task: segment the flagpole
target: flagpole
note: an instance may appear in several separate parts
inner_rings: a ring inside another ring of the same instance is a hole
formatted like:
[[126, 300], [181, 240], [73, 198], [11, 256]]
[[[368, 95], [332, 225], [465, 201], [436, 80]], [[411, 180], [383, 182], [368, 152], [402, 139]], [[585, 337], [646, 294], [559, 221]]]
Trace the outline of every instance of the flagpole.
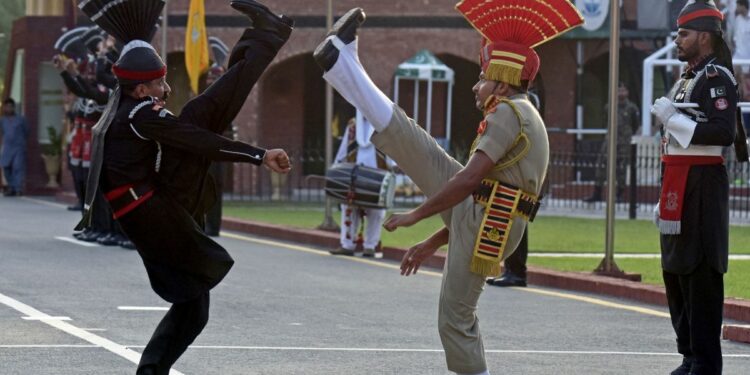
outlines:
[[[332, 163], [333, 143], [331, 126], [333, 119], [333, 90], [330, 84], [326, 83], [325, 98], [325, 138], [325, 170], [327, 171]], [[340, 229], [332, 217], [332, 201], [330, 197], [326, 196], [325, 207], [325, 215], [323, 223], [318, 226], [318, 229], [330, 231], [336, 231]], [[327, 0], [326, 30], [332, 29], [333, 21], [332, 0]]]
[[168, 50], [167, 47], [167, 39], [168, 17], [168, 6], [169, 0], [165, 0], [163, 9], [162, 22], [161, 28], [162, 28], [161, 54], [166, 63]]

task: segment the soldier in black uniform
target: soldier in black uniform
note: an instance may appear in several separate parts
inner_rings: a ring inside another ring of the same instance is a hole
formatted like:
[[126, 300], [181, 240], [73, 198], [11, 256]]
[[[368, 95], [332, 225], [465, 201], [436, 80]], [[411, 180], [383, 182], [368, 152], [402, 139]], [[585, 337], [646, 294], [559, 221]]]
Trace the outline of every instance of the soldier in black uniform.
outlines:
[[[82, 2], [81, 9], [107, 32], [126, 44], [113, 68], [119, 84], [101, 120], [95, 128], [94, 155], [86, 201], [88, 214], [95, 189], [101, 188], [117, 219], [136, 247], [144, 263], [153, 289], [159, 296], [174, 304], [154, 332], [141, 357], [137, 374], [167, 374], [172, 365], [203, 329], [208, 319], [209, 291], [222, 280], [233, 264], [233, 260], [223, 248], [204, 234], [198, 222], [205, 214], [210, 181], [206, 177], [210, 160], [262, 164], [279, 173], [287, 173], [291, 168], [287, 154], [281, 149], [266, 150], [220, 136], [239, 111], [252, 87], [290, 35], [293, 22], [285, 17], [275, 15], [262, 5], [252, 0], [234, 0], [231, 5], [252, 18], [253, 28], [246, 30], [232, 52], [227, 73], [204, 92], [188, 103], [177, 118], [162, 105], [171, 91], [165, 80], [166, 67], [152, 46], [148, 30], [164, 8], [162, 0], [143, 0], [136, 2], [111, 1]], [[140, 13], [139, 25], [121, 16]]]
[[[688, 63], [685, 73], [667, 96], [657, 99], [651, 111], [663, 125], [663, 153], [662, 190], [656, 219], [660, 229], [663, 275], [672, 322], [677, 338], [678, 352], [684, 356], [683, 363], [671, 373], [677, 375], [693, 374], [697, 375], [720, 374], [722, 370], [722, 359], [720, 343], [724, 294], [723, 275], [727, 272], [728, 254], [728, 178], [722, 155], [723, 147], [735, 144], [739, 161], [747, 161], [747, 148], [744, 134], [740, 134], [737, 119], [738, 87], [733, 75], [730, 52], [722, 37], [721, 23], [722, 15], [712, 1], [690, 1], [680, 12], [676, 42], [679, 59]], [[676, 108], [675, 103], [695, 103], [694, 108]]]

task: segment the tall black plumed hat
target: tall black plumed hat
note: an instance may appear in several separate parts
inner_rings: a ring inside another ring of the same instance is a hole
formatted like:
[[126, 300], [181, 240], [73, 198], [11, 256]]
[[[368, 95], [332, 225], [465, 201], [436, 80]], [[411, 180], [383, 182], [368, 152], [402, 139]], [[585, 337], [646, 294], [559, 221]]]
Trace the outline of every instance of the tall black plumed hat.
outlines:
[[227, 59], [229, 55], [230, 51], [226, 44], [222, 40], [217, 37], [212, 36], [208, 38], [208, 42], [211, 50], [212, 51], [215, 64], [223, 66]]
[[81, 39], [89, 51], [90, 53], [94, 54], [98, 53], [98, 49], [99, 43], [103, 41], [106, 37], [106, 33], [104, 33], [98, 26], [94, 26], [87, 29], [85, 33], [82, 34]]
[[67, 57], [78, 61], [79, 62], [85, 61], [87, 57], [87, 49], [81, 38], [81, 36], [89, 29], [86, 27], [79, 27], [64, 32], [58, 39], [54, 45], [54, 48]]
[[111, 67], [121, 85], [130, 85], [147, 82], [166, 76], [166, 66], [150, 42], [157, 29], [157, 22], [165, 4], [165, 0], [84, 0], [79, 3], [79, 8], [96, 24], [102, 29], [124, 45], [120, 52], [119, 60]]

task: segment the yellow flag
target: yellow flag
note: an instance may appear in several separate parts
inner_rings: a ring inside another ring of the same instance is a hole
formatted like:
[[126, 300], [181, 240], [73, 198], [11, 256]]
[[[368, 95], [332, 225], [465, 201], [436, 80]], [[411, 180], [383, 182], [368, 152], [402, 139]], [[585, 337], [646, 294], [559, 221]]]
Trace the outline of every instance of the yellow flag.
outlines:
[[340, 137], [340, 123], [338, 114], [336, 114], [333, 119], [331, 124], [332, 138], [336, 138]]
[[209, 62], [209, 56], [206, 27], [205, 22], [205, 11], [204, 0], [191, 0], [190, 4], [188, 22], [186, 27], [185, 50], [185, 63], [187, 72], [190, 79], [191, 88], [194, 93], [198, 93], [199, 80], [202, 73], [208, 68]]

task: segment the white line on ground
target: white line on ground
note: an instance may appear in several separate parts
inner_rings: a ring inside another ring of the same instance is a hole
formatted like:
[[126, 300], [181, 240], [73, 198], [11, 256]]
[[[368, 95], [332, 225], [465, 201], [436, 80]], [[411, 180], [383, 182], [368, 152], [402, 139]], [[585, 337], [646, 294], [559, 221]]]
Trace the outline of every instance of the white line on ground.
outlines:
[[[86, 331], [71, 324], [60, 320], [39, 320], [42, 322], [78, 338], [103, 348], [132, 362], [138, 364], [142, 355], [124, 346], [105, 338]], [[21, 302], [0, 293], [0, 303], [16, 310], [28, 316], [39, 317], [49, 317], [49, 315]], [[180, 372], [175, 370], [171, 370], [169, 375], [185, 375]]]
[[101, 246], [95, 243], [91, 243], [77, 240], [73, 238], [61, 236], [56, 236], [55, 239], [75, 244], [86, 247], [99, 247]]
[[[444, 353], [443, 349], [396, 348], [363, 348], [341, 347], [281, 347], [259, 346], [234, 346], [228, 345], [224, 346], [192, 345], [190, 349], [225, 350], [271, 351], [327, 351], [350, 352], [395, 352], [406, 353], [410, 352], [417, 353]], [[572, 355], [611, 355], [634, 356], [682, 356], [678, 353], [654, 352], [636, 352], [614, 351], [567, 351], [545, 350], [509, 350], [487, 349], [485, 353], [502, 354], [549, 354]], [[723, 357], [738, 358], [750, 358], [750, 354], [723, 354]], [[140, 348], [144, 346], [128, 346], [132, 348]]]
[[[530, 257], [555, 258], [602, 258], [604, 254], [594, 253], [554, 253], [532, 252], [528, 254]], [[615, 258], [630, 259], [661, 259], [661, 254], [646, 254], [614, 254]], [[728, 256], [730, 260], [750, 260], [750, 255], [746, 254], [737, 254]]]
[[70, 321], [71, 319], [70, 317], [62, 316], [24, 316], [26, 317], [22, 317], [22, 319], [27, 320], [49, 321], [55, 320], [62, 321]]
[[160, 307], [140, 306], [118, 306], [117, 308], [118, 310], [127, 311], [167, 311], [170, 309], [167, 307]]
[[[669, 314], [665, 312], [647, 308], [627, 304], [610, 302], [602, 299], [561, 292], [552, 291], [538, 288], [529, 287], [527, 288], [513, 288], [522, 291], [535, 293], [588, 303], [622, 310], [626, 310], [654, 316], [669, 318]], [[327, 252], [300, 245], [294, 245], [276, 241], [250, 237], [221, 231], [221, 235], [225, 237], [255, 243], [280, 247], [292, 250], [315, 254], [323, 256], [332, 256]], [[352, 257], [338, 257], [343, 260], [358, 262], [385, 268], [400, 270], [399, 266], [395, 264]], [[420, 270], [418, 274], [436, 277], [442, 277], [442, 273], [430, 271], [424, 271]]]
[[16, 348], [99, 348], [98, 345], [72, 344], [33, 344], [31, 345], [0, 345], [0, 348], [5, 348], [9, 349]]
[[39, 204], [45, 205], [58, 208], [68, 208], [65, 205], [45, 200], [26, 197], [21, 197], [22, 200], [24, 200]]

